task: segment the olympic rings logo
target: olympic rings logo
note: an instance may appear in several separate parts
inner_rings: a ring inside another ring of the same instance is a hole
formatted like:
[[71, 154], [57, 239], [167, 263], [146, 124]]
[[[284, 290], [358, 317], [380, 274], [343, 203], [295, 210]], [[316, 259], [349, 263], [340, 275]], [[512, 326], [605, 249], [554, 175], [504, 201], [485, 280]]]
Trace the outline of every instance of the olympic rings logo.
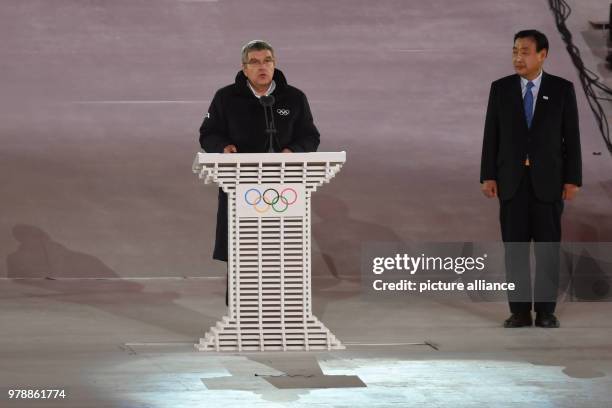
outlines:
[[269, 188], [262, 192], [256, 188], [252, 188], [246, 191], [244, 195], [245, 202], [253, 207], [258, 213], [266, 213], [270, 208], [277, 213], [283, 213], [293, 204], [297, 201], [298, 197], [297, 191], [289, 187], [282, 190], [280, 193], [274, 188]]
[[277, 113], [282, 116], [286, 116], [289, 115], [290, 111], [291, 110], [285, 109], [277, 109]]

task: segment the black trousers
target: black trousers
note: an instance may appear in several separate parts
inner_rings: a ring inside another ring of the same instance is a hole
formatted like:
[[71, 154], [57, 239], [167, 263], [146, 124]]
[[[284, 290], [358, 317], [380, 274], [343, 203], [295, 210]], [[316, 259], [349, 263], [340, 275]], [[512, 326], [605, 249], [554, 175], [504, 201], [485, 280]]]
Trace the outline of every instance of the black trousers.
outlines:
[[223, 192], [221, 188], [219, 188], [218, 197], [218, 204], [216, 230], [215, 243], [213, 254], [213, 259], [228, 262], [228, 198], [227, 194]]
[[[560, 194], [559, 200], [548, 202], [539, 200], [534, 193], [529, 167], [526, 166], [518, 191], [511, 199], [500, 201], [500, 220], [502, 236], [505, 248], [505, 262], [507, 282], [513, 282], [515, 286], [515, 291], [508, 291], [509, 306], [512, 313], [525, 313], [534, 310], [539, 313], [553, 313], [556, 306], [557, 294], [559, 283], [559, 269], [560, 265], [559, 250], [561, 235], [561, 216], [563, 209], [563, 201]], [[531, 244], [534, 240], [534, 251], [536, 268], [533, 289], [532, 286], [530, 260]]]

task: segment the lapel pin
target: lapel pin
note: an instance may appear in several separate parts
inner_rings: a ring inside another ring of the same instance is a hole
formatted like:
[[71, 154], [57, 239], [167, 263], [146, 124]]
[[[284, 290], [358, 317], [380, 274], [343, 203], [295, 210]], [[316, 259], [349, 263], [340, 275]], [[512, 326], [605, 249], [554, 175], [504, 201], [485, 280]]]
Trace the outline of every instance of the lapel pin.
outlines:
[[548, 96], [544, 95], [543, 98], [544, 100], [548, 100], [549, 99]]

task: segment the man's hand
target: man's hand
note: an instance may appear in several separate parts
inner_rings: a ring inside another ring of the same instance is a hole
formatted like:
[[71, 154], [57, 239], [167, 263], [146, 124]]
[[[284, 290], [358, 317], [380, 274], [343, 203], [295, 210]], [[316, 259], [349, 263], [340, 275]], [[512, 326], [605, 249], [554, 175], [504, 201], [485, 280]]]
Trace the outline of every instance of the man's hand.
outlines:
[[237, 151], [237, 149], [235, 145], [231, 144], [224, 147], [223, 153], [236, 153]]
[[280, 152], [283, 153], [293, 153], [292, 150], [291, 150], [288, 148], [282, 148], [284, 149]]
[[484, 195], [488, 198], [492, 198], [496, 197], [498, 192], [497, 189], [497, 185], [496, 180], [484, 180], [481, 186], [481, 190]]
[[579, 189], [578, 185], [572, 184], [564, 184], [562, 196], [563, 200], [573, 200], [576, 195]]

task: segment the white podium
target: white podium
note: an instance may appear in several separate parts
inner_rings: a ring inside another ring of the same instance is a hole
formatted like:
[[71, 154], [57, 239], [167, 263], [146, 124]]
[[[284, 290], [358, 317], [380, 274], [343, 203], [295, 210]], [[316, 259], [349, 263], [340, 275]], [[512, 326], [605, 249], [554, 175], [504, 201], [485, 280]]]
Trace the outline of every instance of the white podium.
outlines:
[[197, 153], [192, 170], [207, 184], [216, 183], [228, 196], [228, 236], [229, 302], [228, 315], [211, 328], [195, 347], [201, 351], [331, 350], [346, 348], [312, 313], [311, 270], [311, 196], [322, 184], [330, 181], [341, 168], [346, 159], [346, 152], [320, 152], [316, 153], [249, 153], [217, 154]]

